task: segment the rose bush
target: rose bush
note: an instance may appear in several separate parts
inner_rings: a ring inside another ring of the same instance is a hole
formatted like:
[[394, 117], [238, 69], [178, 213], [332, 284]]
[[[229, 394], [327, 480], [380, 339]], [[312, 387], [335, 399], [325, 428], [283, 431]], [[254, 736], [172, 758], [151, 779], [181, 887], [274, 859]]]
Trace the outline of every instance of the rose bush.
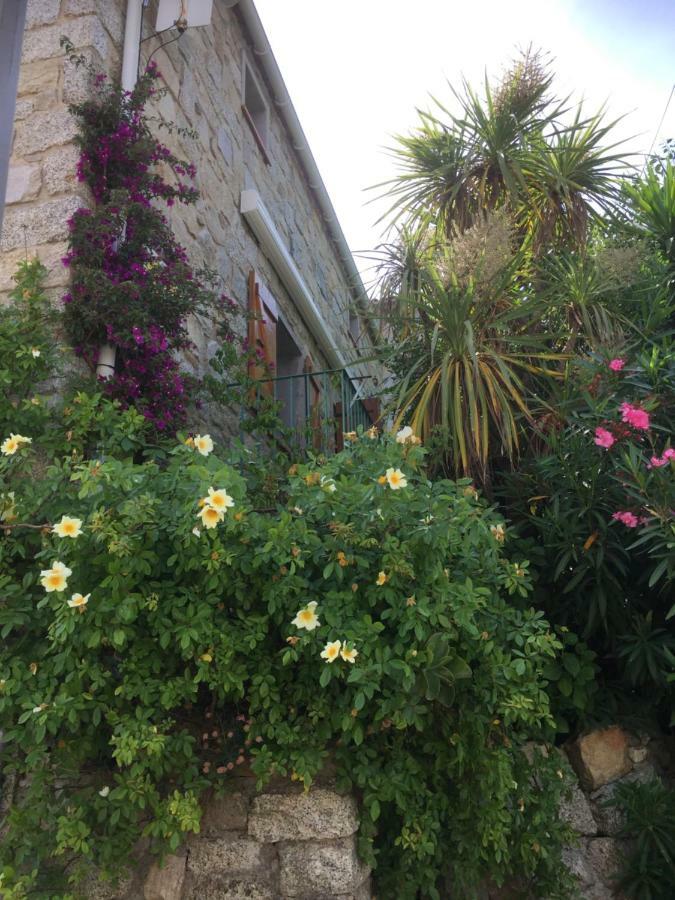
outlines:
[[526, 889], [563, 897], [567, 889], [558, 851], [568, 832], [558, 819], [557, 804], [565, 782], [558, 758], [523, 754], [524, 741], [553, 736], [546, 670], [562, 648], [543, 617], [523, 602], [530, 585], [527, 564], [504, 556], [505, 525], [467, 482], [429, 481], [423, 470], [424, 448], [369, 432], [355, 435], [340, 455], [298, 463], [273, 484], [261, 458], [242, 447], [225, 450], [205, 434], [151, 444], [148, 419], [97, 394], [76, 393], [58, 402], [18, 405], [2, 397], [0, 413], [6, 428], [28, 439], [0, 454], [3, 540], [0, 544], [0, 721], [5, 786], [16, 785], [0, 853], [5, 896], [64, 897], [91, 866], [118, 873], [142, 835], [156, 853], [175, 848], [200, 825], [200, 798], [207, 787], [226, 785], [229, 773], [248, 763], [263, 781], [275, 772], [309, 784], [330, 757], [341, 785], [362, 799], [361, 853], [375, 871], [382, 896], [436, 897], [448, 868], [458, 888], [488, 874], [498, 881], [518, 875]]

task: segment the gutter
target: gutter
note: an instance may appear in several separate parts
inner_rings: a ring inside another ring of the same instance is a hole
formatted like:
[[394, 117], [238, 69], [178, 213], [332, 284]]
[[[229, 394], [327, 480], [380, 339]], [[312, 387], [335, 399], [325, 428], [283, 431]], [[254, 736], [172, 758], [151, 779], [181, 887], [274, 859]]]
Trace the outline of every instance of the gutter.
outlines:
[[363, 312], [367, 330], [374, 345], [376, 340], [371, 320], [365, 313], [368, 305], [368, 296], [328, 194], [289, 95], [253, 0], [225, 0], [228, 7], [236, 6], [253, 46], [254, 53], [266, 77], [273, 101], [290, 135], [292, 146], [299, 158], [306, 174], [308, 183], [317, 203], [337, 255], [347, 275], [352, 295], [357, 305]]

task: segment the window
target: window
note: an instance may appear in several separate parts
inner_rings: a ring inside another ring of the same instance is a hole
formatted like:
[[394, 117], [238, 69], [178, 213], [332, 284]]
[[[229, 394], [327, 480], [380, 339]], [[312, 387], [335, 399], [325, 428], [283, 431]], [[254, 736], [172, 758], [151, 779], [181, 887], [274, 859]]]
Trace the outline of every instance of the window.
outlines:
[[348, 327], [349, 333], [354, 343], [357, 345], [361, 336], [362, 328], [360, 316], [354, 308], [350, 307], [349, 312], [349, 323]]
[[269, 135], [269, 110], [259, 83], [247, 58], [244, 53], [242, 65], [242, 110], [266, 163], [270, 162], [267, 151]]

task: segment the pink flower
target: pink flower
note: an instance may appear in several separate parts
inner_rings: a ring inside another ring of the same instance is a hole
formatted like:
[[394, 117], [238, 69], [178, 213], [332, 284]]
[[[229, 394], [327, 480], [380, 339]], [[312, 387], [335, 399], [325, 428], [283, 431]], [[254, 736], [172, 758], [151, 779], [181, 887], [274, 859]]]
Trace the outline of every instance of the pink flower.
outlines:
[[674, 459], [675, 457], [675, 448], [668, 448], [664, 451], [663, 458], [663, 459], [668, 460]]
[[636, 515], [629, 511], [618, 511], [612, 514], [612, 519], [619, 521], [628, 527], [633, 528], [637, 527], [640, 521]]
[[607, 430], [601, 427], [596, 427], [595, 434], [594, 443], [598, 446], [608, 450], [615, 442], [614, 436]]
[[648, 468], [656, 468], [661, 467], [667, 465], [669, 460], [664, 456], [662, 457], [652, 456], [648, 465]]
[[623, 403], [620, 408], [622, 415], [622, 421], [630, 425], [637, 430], [647, 430], [650, 426], [649, 414], [644, 410], [638, 407], [633, 406], [628, 403]]
[[609, 367], [612, 371], [616, 372], [620, 372], [624, 367], [626, 363], [625, 359], [619, 358], [613, 358], [609, 363]]

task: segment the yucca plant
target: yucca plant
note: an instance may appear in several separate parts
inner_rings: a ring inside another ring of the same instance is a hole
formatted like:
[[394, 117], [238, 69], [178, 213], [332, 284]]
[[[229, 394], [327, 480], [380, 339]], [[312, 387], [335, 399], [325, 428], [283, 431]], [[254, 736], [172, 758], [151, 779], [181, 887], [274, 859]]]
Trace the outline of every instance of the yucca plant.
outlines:
[[453, 112], [435, 99], [437, 114], [419, 111], [420, 124], [412, 134], [398, 137], [393, 153], [401, 169], [395, 178], [381, 185], [394, 203], [384, 216], [433, 224], [449, 237], [473, 226], [488, 212], [508, 205], [514, 215], [523, 245], [540, 255], [552, 246], [583, 247], [592, 222], [617, 203], [616, 176], [628, 166], [615, 143], [607, 143], [616, 122], [606, 122], [602, 113], [585, 117], [579, 104], [570, 120], [568, 100], [559, 100], [551, 94], [553, 76], [539, 54], [529, 49], [515, 62], [495, 88], [486, 77], [482, 96], [464, 80], [461, 90], [452, 89], [457, 110]]
[[675, 278], [675, 163], [671, 160], [666, 160], [658, 166], [650, 165], [640, 178], [624, 185], [625, 193], [632, 208], [635, 228], [649, 239], [655, 241], [667, 262], [671, 287]]
[[392, 349], [391, 364], [398, 377], [394, 399], [396, 428], [405, 420], [423, 440], [440, 439], [444, 449], [444, 464], [456, 474], [467, 474], [484, 482], [488, 478], [491, 460], [502, 456], [513, 461], [518, 453], [523, 425], [531, 419], [529, 395], [537, 380], [561, 375], [553, 364], [560, 356], [548, 349], [549, 333], [538, 329], [547, 308], [536, 299], [524, 296], [518, 274], [523, 259], [519, 254], [502, 267], [489, 281], [481, 280], [481, 269], [488, 261], [484, 258], [470, 277], [459, 280], [451, 245], [426, 262], [420, 272], [417, 292], [405, 299], [410, 318], [399, 329], [408, 335]]

